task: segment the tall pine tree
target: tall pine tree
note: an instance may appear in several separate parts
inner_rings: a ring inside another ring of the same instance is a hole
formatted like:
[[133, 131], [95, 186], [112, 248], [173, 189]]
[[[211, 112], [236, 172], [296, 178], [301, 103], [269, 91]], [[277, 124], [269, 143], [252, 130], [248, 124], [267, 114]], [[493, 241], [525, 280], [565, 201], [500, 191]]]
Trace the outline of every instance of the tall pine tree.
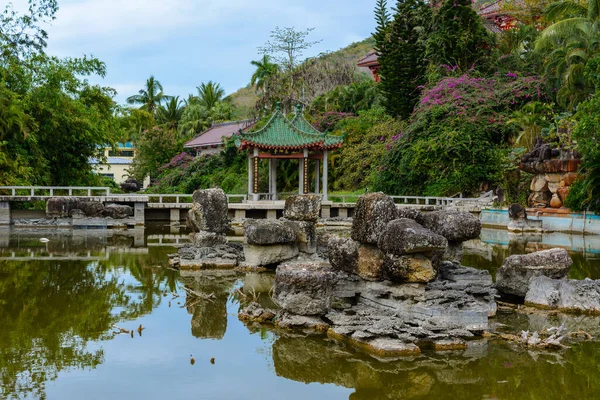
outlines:
[[427, 64], [424, 58], [426, 45], [425, 37], [428, 32], [431, 19], [431, 10], [428, 4], [423, 0], [399, 0], [394, 10], [395, 14], [393, 21], [386, 26], [385, 35], [379, 38], [376, 37], [381, 67], [380, 71], [381, 81], [380, 87], [384, 97], [384, 106], [389, 114], [405, 119], [409, 117], [412, 112], [420, 94], [420, 88], [425, 82], [425, 76]]
[[441, 6], [434, 14], [432, 24], [432, 30], [427, 42], [426, 56], [434, 69], [443, 65], [465, 72], [472, 69], [484, 70], [490, 66], [495, 46], [493, 35], [484, 28], [481, 18], [472, 7], [472, 0], [443, 0]]

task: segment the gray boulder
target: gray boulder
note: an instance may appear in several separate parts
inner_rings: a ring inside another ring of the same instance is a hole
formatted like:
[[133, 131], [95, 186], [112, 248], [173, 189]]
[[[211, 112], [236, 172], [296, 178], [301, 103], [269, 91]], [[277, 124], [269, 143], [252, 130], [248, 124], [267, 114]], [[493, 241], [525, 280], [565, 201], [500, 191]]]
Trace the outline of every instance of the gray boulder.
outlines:
[[328, 242], [329, 261], [333, 269], [353, 273], [357, 270], [358, 256], [358, 250], [360, 246], [360, 243], [350, 238], [331, 237]]
[[379, 239], [378, 245], [380, 249], [386, 253], [398, 256], [406, 254], [429, 252], [439, 250], [443, 250], [448, 246], [448, 241], [443, 237], [420, 225], [412, 219], [403, 218], [389, 222]]
[[85, 201], [78, 201], [76, 208], [82, 210], [87, 217], [100, 218], [106, 216], [106, 208], [103, 203], [96, 201], [83, 200]]
[[317, 221], [321, 208], [321, 195], [308, 195], [296, 195], [288, 197], [285, 202], [284, 212], [283, 213], [284, 217], [290, 220], [301, 221]]
[[560, 279], [566, 276], [573, 262], [565, 249], [556, 248], [523, 255], [513, 255], [506, 258], [501, 268], [497, 270], [496, 279], [496, 288], [501, 292], [521, 297], [525, 297], [527, 293], [530, 279], [539, 276], [546, 276], [555, 279]]
[[78, 200], [74, 198], [60, 197], [55, 197], [47, 200], [46, 207], [46, 216], [54, 218], [62, 218], [70, 216], [70, 211], [74, 209], [78, 209]]
[[556, 309], [569, 312], [578, 312], [600, 314], [600, 280], [580, 280], [554, 279], [544, 276], [539, 276], [531, 278], [528, 289], [525, 299], [525, 304], [546, 309]]
[[268, 245], [294, 243], [296, 240], [296, 234], [290, 226], [281, 220], [263, 220], [249, 219], [244, 223], [245, 232], [244, 234], [246, 243], [254, 245]]
[[296, 236], [295, 240], [301, 253], [314, 254], [317, 252], [317, 240], [316, 223], [311, 221], [298, 221], [294, 220], [280, 219], [280, 221], [287, 225], [293, 230]]
[[437, 211], [422, 215], [420, 223], [424, 227], [440, 235], [451, 241], [462, 242], [469, 240], [478, 238], [480, 236], [482, 225], [479, 219], [470, 213], [451, 210], [445, 211]]
[[389, 255], [385, 264], [385, 277], [391, 281], [413, 283], [428, 283], [436, 278], [436, 271], [433, 266], [431, 260], [423, 255], [419, 254], [415, 254], [408, 256], [397, 256]]
[[228, 241], [224, 235], [215, 233], [213, 232], [201, 231], [197, 233], [191, 233], [190, 238], [193, 245], [200, 248], [205, 247], [215, 247], [224, 244]]
[[193, 203], [192, 207], [188, 213], [188, 225], [196, 231], [206, 231], [225, 234], [229, 229], [228, 208], [228, 201], [225, 192], [219, 188], [208, 189], [195, 191], [192, 197]]
[[527, 215], [526, 210], [522, 205], [516, 203], [512, 203], [508, 208], [509, 219], [514, 220], [518, 220], [527, 219]]
[[422, 219], [423, 215], [420, 211], [412, 208], [403, 207], [399, 207], [397, 210], [397, 218], [406, 218], [414, 220], [418, 222]]
[[369, 193], [359, 197], [356, 205], [351, 234], [352, 239], [367, 244], [377, 244], [380, 236], [389, 222], [397, 218], [397, 211], [396, 206], [392, 198], [382, 193]]
[[315, 263], [303, 263], [305, 264], [281, 265], [277, 268], [274, 284], [274, 299], [281, 308], [291, 313], [301, 315], [316, 315], [325, 314], [331, 306], [333, 296], [333, 292], [336, 280], [335, 275], [330, 269]]
[[244, 251], [245, 263], [249, 266], [266, 266], [276, 264], [290, 260], [299, 254], [298, 246], [294, 243], [287, 243], [283, 244], [263, 245], [257, 245], [249, 244], [244, 246]]
[[115, 219], [122, 219], [134, 216], [134, 212], [132, 207], [125, 205], [115, 204], [111, 204], [106, 206], [104, 211], [106, 216]]

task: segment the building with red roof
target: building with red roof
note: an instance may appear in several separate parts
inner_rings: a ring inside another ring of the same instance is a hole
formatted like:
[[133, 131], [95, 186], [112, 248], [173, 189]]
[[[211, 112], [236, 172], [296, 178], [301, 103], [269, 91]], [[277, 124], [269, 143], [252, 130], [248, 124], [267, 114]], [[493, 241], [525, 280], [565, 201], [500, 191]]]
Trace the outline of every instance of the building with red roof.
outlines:
[[203, 132], [184, 144], [184, 148], [191, 150], [197, 156], [209, 155], [218, 153], [222, 150], [223, 144], [223, 139], [231, 137], [233, 134], [241, 130], [244, 131], [250, 128], [255, 124], [256, 120], [244, 120], [240, 121], [235, 121], [217, 124], [213, 124], [209, 129]]

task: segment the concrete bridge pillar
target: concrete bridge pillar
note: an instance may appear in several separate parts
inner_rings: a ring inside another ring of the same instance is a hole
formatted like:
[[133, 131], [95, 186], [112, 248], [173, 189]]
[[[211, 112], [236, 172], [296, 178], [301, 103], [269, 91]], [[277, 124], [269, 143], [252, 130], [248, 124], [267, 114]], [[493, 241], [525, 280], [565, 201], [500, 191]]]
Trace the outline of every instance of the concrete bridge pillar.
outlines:
[[321, 218], [322, 218], [326, 219], [331, 217], [331, 206], [329, 205], [322, 205], [321, 212]]
[[267, 210], [267, 219], [277, 219], [277, 210]]
[[6, 201], [2, 201], [1, 203], [0, 201], [0, 225], [10, 225], [11, 221], [11, 217], [10, 202]]
[[235, 212], [235, 219], [245, 219], [246, 217], [246, 210], [242, 209], [236, 209]]
[[170, 209], [170, 222], [173, 223], [179, 223], [181, 219], [180, 214], [180, 209], [178, 208], [172, 208], [174, 209]]
[[343, 218], [347, 218], [348, 216], [348, 209], [343, 207], [342, 207], [338, 209], [338, 217]]
[[138, 225], [144, 225], [145, 221], [145, 203], [137, 202], [138, 203], [134, 203], [134, 216], [135, 224]]

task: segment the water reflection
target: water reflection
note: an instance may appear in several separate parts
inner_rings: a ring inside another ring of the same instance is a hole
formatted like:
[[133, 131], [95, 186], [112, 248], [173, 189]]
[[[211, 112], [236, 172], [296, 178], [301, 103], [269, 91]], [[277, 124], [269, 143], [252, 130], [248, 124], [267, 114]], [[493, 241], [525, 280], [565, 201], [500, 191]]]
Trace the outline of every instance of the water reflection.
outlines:
[[163, 290], [175, 290], [176, 274], [157, 266], [165, 262], [166, 253], [162, 251], [149, 253], [143, 258], [138, 257], [138, 252], [128, 253], [114, 249], [131, 249], [135, 243], [134, 236], [120, 235], [109, 236], [84, 234], [67, 235], [45, 233], [44, 237], [50, 237], [50, 243], [40, 243], [39, 235], [16, 234], [3, 241], [4, 247], [0, 249], [0, 362], [1, 398], [22, 397], [45, 398], [45, 383], [56, 379], [60, 371], [95, 368], [104, 361], [104, 350], [88, 350], [88, 342], [111, 339], [112, 325], [124, 320], [134, 319], [151, 312], [159, 304]]
[[[134, 232], [105, 231], [71, 232], [61, 234], [13, 232], [0, 241], [0, 398], [44, 398], [48, 389], [57, 398], [76, 398], [70, 393], [86, 393], [90, 384], [99, 389], [95, 398], [137, 397], [146, 390], [147, 398], [188, 398], [193, 395], [215, 398], [340, 398], [361, 399], [436, 398], [560, 399], [568, 397], [595, 398], [599, 392], [600, 345], [596, 342], [582, 343], [567, 351], [555, 352], [529, 351], [500, 342], [474, 341], [467, 351], [442, 353], [425, 352], [416, 358], [380, 360], [323, 336], [309, 336], [270, 330], [264, 326], [244, 325], [235, 316], [240, 306], [255, 300], [265, 307], [274, 308], [270, 295], [274, 275], [257, 273], [239, 274], [232, 271], [208, 271], [181, 273], [167, 269], [167, 254], [174, 251], [173, 240], [185, 240], [186, 235], [146, 230], [141, 241]], [[539, 330], [563, 324], [569, 330], [583, 329], [600, 338], [600, 317], [523, 314], [501, 312], [492, 322], [497, 331]], [[489, 235], [467, 246], [465, 263], [495, 271], [507, 255], [542, 248], [548, 240], [492, 242]], [[600, 269], [594, 255], [589, 252], [571, 254], [576, 262], [571, 275], [598, 277]], [[113, 334], [113, 324], [135, 329], [141, 322], [149, 329], [134, 339]], [[115, 394], [110, 388], [120, 382], [132, 392]], [[47, 245], [38, 241], [43, 235], [51, 240]], [[190, 365], [190, 354], [197, 359], [196, 365]], [[209, 363], [211, 357], [217, 357], [215, 366]], [[31, 259], [14, 258], [29, 255]]]
[[573, 235], [561, 233], [530, 234], [516, 235], [504, 230], [488, 229], [482, 229], [481, 239], [465, 242], [465, 253], [462, 264], [489, 270], [494, 277], [498, 268], [500, 268], [505, 258], [514, 254], [523, 254], [556, 247], [561, 247], [568, 250], [573, 260], [573, 265], [569, 273], [569, 278], [574, 279], [600, 279], [600, 236], [593, 236]]

